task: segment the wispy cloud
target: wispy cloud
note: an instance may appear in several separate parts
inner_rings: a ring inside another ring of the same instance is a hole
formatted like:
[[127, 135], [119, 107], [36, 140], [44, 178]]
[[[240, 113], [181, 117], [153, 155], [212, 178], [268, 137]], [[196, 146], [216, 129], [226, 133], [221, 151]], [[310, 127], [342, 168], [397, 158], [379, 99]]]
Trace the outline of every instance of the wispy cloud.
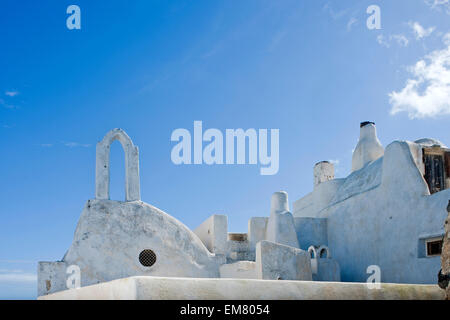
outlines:
[[328, 162], [332, 163], [334, 167], [335, 175], [341, 173], [341, 169], [342, 169], [340, 165], [340, 160], [338, 159], [330, 159], [332, 160], [328, 160]]
[[13, 97], [19, 94], [19, 92], [17, 91], [6, 91], [5, 94], [6, 96]]
[[0, 106], [4, 107], [2, 108], [11, 109], [17, 109], [20, 107], [10, 104], [6, 103], [5, 100], [1, 99], [0, 100]]
[[409, 40], [402, 34], [396, 34], [391, 36], [391, 38], [397, 42], [400, 46], [404, 46], [404, 47], [408, 46]]
[[[91, 146], [91, 144], [86, 144], [75, 142], [60, 142], [60, 145], [71, 148], [81, 147], [83, 148], [87, 148]], [[40, 143], [42, 144], [38, 144], [38, 146], [46, 148], [47, 148], [53, 147], [59, 144], [49, 143]]]
[[5, 273], [0, 273], [0, 282], [36, 282], [37, 280], [37, 276], [36, 274], [20, 272], [15, 272], [17, 271], [13, 270]]
[[357, 19], [353, 17], [351, 18], [350, 19], [347, 24], [347, 31], [351, 31], [352, 27], [358, 23], [358, 19]]
[[389, 35], [389, 37], [384, 37], [386, 36], [379, 34], [376, 39], [378, 43], [383, 46], [387, 48], [391, 47], [391, 43], [395, 41], [400, 46], [404, 47], [408, 46], [409, 42], [408, 38], [402, 34], [397, 34]]
[[398, 92], [394, 91], [389, 94], [390, 100], [392, 107], [390, 111], [392, 115], [402, 112], [407, 112], [410, 119], [417, 118], [434, 117], [440, 115], [450, 114], [450, 32], [443, 39], [447, 47], [442, 50], [435, 50], [420, 60], [413, 66], [409, 67], [408, 71], [412, 74], [412, 78], [408, 79], [404, 88]]
[[340, 163], [339, 159], [334, 159], [336, 160], [328, 160], [329, 162], [335, 165], [338, 165]]
[[29, 263], [37, 263], [37, 261], [35, 260], [12, 260], [4, 259], [0, 259], [0, 263], [26, 263], [24, 264]]
[[335, 10], [331, 7], [330, 2], [329, 2], [324, 5], [323, 10], [324, 10], [329, 13], [330, 16], [335, 20], [342, 18], [346, 14], [348, 10], [346, 9], [339, 10]]
[[445, 34], [442, 39], [445, 45], [450, 46], [450, 32], [446, 34]]
[[64, 142], [64, 144], [65, 146], [73, 148], [74, 147], [89, 147], [92, 145], [90, 144], [84, 144], [76, 142]]
[[425, 3], [431, 7], [433, 9], [446, 12], [448, 14], [450, 14], [450, 0], [425, 0]]
[[433, 32], [435, 28], [433, 27], [425, 28], [422, 26], [417, 22], [409, 22], [408, 25], [410, 26], [414, 33], [417, 40], [427, 37]]
[[378, 43], [379, 44], [386, 47], [390, 47], [390, 45], [388, 41], [383, 35], [378, 35], [376, 39]]

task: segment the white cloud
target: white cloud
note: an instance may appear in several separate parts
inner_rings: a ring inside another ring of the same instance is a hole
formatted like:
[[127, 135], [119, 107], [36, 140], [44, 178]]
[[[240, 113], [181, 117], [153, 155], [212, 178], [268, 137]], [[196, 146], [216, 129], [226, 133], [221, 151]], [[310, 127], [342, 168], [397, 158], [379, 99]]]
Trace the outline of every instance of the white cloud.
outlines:
[[19, 92], [17, 91], [6, 91], [5, 94], [6, 95], [10, 97], [13, 97], [19, 94]]
[[[400, 112], [407, 112], [410, 118], [417, 118], [434, 117], [440, 115], [450, 114], [450, 41], [446, 42], [447, 48], [440, 50], [436, 50], [432, 52], [424, 58], [418, 61], [415, 65], [408, 68], [413, 77], [407, 80], [404, 88], [398, 92], [393, 91], [389, 94], [391, 106], [390, 114], [396, 114]], [[450, 39], [450, 33], [443, 38]]]
[[414, 33], [417, 40], [419, 40], [428, 36], [433, 32], [435, 28], [434, 27], [430, 27], [426, 29], [417, 22], [409, 22], [408, 24], [412, 29]]
[[390, 45], [388, 41], [387, 41], [383, 35], [378, 35], [377, 38], [377, 42], [381, 45], [386, 47], [390, 47]]
[[409, 40], [404, 35], [400, 34], [396, 34], [392, 35], [388, 36], [390, 37], [386, 37], [382, 35], [378, 35], [377, 38], [377, 42], [381, 45], [387, 48], [389, 48], [391, 44], [392, 40], [393, 41], [397, 42], [397, 44], [404, 47], [408, 46], [409, 42]]
[[443, 40], [444, 44], [447, 44], [445, 45], [450, 46], [450, 33], [448, 33], [443, 36]]
[[346, 15], [347, 11], [346, 9], [336, 11], [331, 7], [330, 2], [329, 2], [324, 5], [323, 10], [327, 11], [334, 20], [340, 19], [341, 18]]
[[1, 261], [0, 259], [0, 263], [37, 263], [37, 261], [33, 260], [12, 260], [2, 259]]
[[88, 144], [83, 144], [76, 142], [67, 142], [63, 144], [68, 147], [89, 147], [92, 145]]
[[347, 24], [347, 31], [351, 31], [351, 30], [354, 24], [355, 25], [356, 25], [358, 21], [356, 18], [352, 17], [352, 19], [351, 17]]
[[425, 3], [429, 5], [432, 9], [443, 10], [449, 14], [450, 14], [450, 0], [425, 0]]
[[336, 160], [327, 160], [334, 165], [339, 165], [340, 162], [339, 159], [334, 159]]
[[18, 109], [19, 107], [14, 105], [8, 104], [2, 99], [0, 99], [0, 105], [4, 107], [4, 108], [11, 109]]
[[29, 273], [17, 272], [16, 270], [12, 270], [7, 273], [0, 273], [0, 282], [36, 282], [37, 280], [37, 275], [35, 274]]
[[409, 41], [404, 35], [401, 34], [391, 35], [391, 39], [395, 40], [400, 46], [402, 46], [406, 47], [408, 45]]
[[[73, 148], [78, 147], [82, 147], [87, 148], [91, 146], [91, 144], [84, 144], [76, 142], [59, 142], [63, 145], [67, 147]], [[55, 144], [51, 143], [42, 143], [37, 145], [48, 148], [55, 146]], [[58, 145], [57, 143], [56, 145]]]

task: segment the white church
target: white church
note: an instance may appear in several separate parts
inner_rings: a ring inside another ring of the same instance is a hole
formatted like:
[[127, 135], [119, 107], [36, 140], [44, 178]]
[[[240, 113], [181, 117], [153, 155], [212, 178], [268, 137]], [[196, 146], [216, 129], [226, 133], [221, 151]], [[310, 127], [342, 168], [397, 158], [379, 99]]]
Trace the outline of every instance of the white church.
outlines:
[[[334, 179], [334, 165], [326, 161], [319, 162], [313, 167], [314, 187], [312, 192], [294, 202], [290, 211], [287, 192], [282, 191], [273, 193], [269, 217], [254, 217], [249, 220], [247, 233], [229, 233], [226, 215], [213, 215], [193, 230], [162, 210], [140, 200], [139, 149], [122, 129], [112, 129], [96, 146], [96, 198], [87, 201], [76, 228], [72, 244], [60, 262], [38, 262], [38, 296], [43, 297], [59, 292], [77, 292], [81, 294], [86, 286], [106, 286], [109, 282], [121, 287], [126, 279], [137, 279], [133, 285], [134, 291], [146, 295], [152, 290], [136, 290], [139, 284], [146, 283], [145, 287], [159, 288], [167, 286], [164, 292], [179, 298], [183, 289], [168, 289], [173, 282], [174, 288], [189, 287], [191, 292], [199, 285], [210, 286], [208, 298], [228, 298], [217, 288], [235, 286], [243, 298], [317, 298], [328, 294], [324, 285], [331, 286], [347, 283], [341, 297], [347, 292], [366, 297], [377, 297], [362, 287], [368, 277], [368, 268], [375, 265], [381, 272], [381, 278], [384, 288], [390, 283], [411, 284], [411, 297], [435, 298], [440, 295], [438, 286], [415, 286], [419, 284], [436, 285], [439, 271], [447, 204], [450, 198], [450, 149], [437, 140], [395, 141], [383, 148], [376, 135], [374, 122], [361, 122], [360, 137], [353, 154], [351, 174], [345, 178]], [[125, 151], [126, 181], [126, 201], [109, 200], [109, 164], [110, 144], [118, 139]], [[71, 265], [79, 269], [81, 289], [67, 290], [68, 269]], [[268, 296], [262, 297], [262, 288], [268, 287]], [[115, 289], [98, 289], [97, 293], [108, 291], [110, 295]], [[402, 287], [393, 286], [391, 290], [399, 292]]]

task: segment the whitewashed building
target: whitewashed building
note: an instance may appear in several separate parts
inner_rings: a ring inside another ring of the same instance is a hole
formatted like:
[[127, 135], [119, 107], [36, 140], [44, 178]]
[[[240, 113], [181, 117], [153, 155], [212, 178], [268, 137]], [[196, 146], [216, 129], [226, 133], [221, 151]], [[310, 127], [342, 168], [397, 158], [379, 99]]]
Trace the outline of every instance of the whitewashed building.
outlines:
[[[374, 265], [380, 266], [382, 282], [423, 283], [435, 283], [440, 266], [439, 260], [447, 202], [450, 197], [450, 150], [437, 140], [423, 139], [415, 142], [395, 141], [383, 149], [376, 136], [375, 124], [365, 121], [361, 126], [361, 136], [353, 155], [352, 172], [347, 178], [334, 179], [334, 166], [328, 162], [319, 162], [314, 168], [314, 191], [295, 202], [290, 213], [287, 192], [275, 192], [272, 196], [269, 217], [254, 217], [249, 220], [247, 233], [228, 233], [227, 216], [214, 214], [193, 231], [172, 216], [140, 200], [139, 161], [139, 150], [122, 129], [113, 129], [97, 144], [96, 171], [96, 198], [87, 201], [80, 217], [71, 246], [61, 261], [38, 263], [38, 296], [45, 295], [66, 289], [74, 266], [79, 272], [81, 287], [122, 278], [147, 275], [170, 277], [268, 279], [274, 280], [367, 281], [367, 266]], [[126, 181], [126, 201], [109, 200], [109, 147], [115, 139], [121, 143], [125, 151]]]

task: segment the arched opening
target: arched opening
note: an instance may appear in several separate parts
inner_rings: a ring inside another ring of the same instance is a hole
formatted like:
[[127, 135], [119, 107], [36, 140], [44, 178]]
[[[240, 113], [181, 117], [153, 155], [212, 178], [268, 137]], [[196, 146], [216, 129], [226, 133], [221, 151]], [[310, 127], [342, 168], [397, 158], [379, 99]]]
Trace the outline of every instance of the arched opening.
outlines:
[[110, 195], [110, 199], [124, 201], [126, 200], [125, 189], [124, 187], [126, 179], [125, 170], [125, 153], [119, 141], [114, 141], [110, 146], [110, 180], [109, 185]]
[[125, 201], [133, 201], [140, 200], [139, 162], [139, 152], [137, 147], [133, 143], [127, 134], [122, 129], [113, 129], [106, 134], [102, 141], [97, 144], [96, 153], [96, 199], [110, 199], [110, 167], [111, 145], [115, 140], [119, 141], [123, 149], [125, 156]]
[[319, 258], [323, 259], [330, 258], [330, 254], [329, 250], [327, 246], [321, 246], [318, 251]]
[[316, 259], [316, 251], [314, 247], [315, 246], [311, 246], [308, 248], [308, 252], [309, 254], [311, 259]]

